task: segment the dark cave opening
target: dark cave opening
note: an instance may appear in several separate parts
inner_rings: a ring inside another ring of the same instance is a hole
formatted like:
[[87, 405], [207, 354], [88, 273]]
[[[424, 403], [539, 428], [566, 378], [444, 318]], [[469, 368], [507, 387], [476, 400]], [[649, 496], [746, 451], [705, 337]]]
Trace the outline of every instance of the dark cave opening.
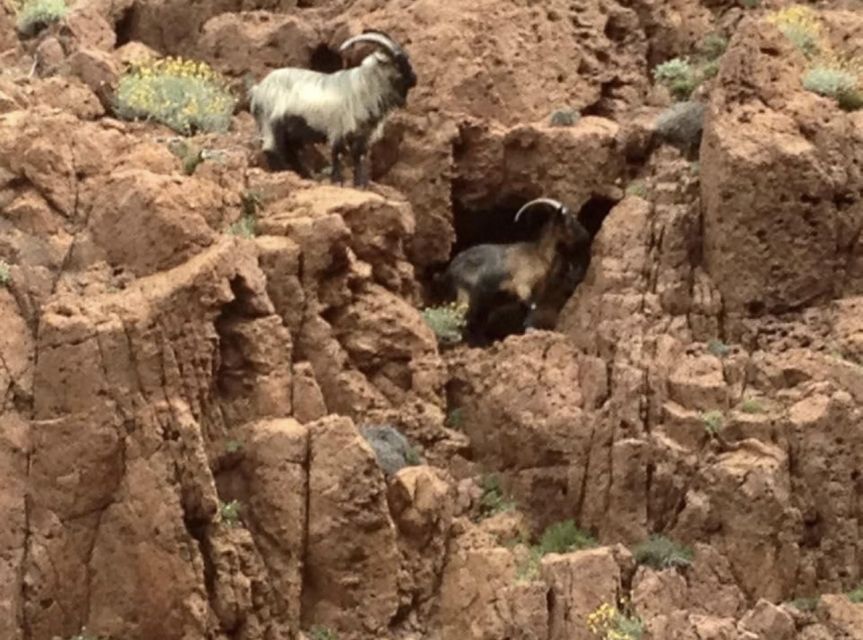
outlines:
[[[470, 207], [455, 197], [453, 211], [453, 220], [456, 239], [450, 252], [450, 262], [463, 251], [481, 244], [507, 244], [537, 240], [544, 226], [554, 213], [550, 207], [538, 207], [525, 214], [516, 222], [514, 215], [530, 199], [510, 194], [500, 197], [493, 206]], [[524, 334], [529, 316], [530, 309], [512, 293], [500, 292], [490, 302], [490, 312], [482, 320], [483, 332], [491, 343], [501, 340], [509, 335]], [[589, 251], [587, 255], [574, 257], [567, 262], [573, 266], [566, 277], [558, 278], [539, 304], [544, 308], [530, 315], [531, 325], [537, 328], [553, 329], [560, 310], [574, 292], [589, 267], [590, 258]], [[593, 195], [578, 211], [576, 217], [588, 233], [592, 242], [607, 216], [618, 201], [605, 196]], [[430, 275], [432, 304], [441, 304], [452, 301], [453, 292], [448, 286], [443, 276], [449, 263], [434, 267]]]
[[115, 47], [120, 47], [132, 41], [132, 34], [135, 21], [135, 15], [136, 7], [133, 5], [123, 11], [119, 18], [115, 21], [114, 28], [116, 36], [116, 40]]

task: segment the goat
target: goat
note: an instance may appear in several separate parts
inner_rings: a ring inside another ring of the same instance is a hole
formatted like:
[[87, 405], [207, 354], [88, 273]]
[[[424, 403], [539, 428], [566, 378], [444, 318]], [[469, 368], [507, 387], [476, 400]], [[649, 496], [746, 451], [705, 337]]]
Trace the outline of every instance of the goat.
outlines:
[[406, 52], [384, 32], [367, 30], [361, 34], [350, 38], [340, 46], [340, 53], [361, 42], [379, 45], [382, 49], [366, 55], [358, 66], [329, 73], [290, 67], [273, 70], [249, 91], [251, 111], [263, 140], [262, 147], [270, 169], [279, 170], [289, 167], [302, 177], [309, 178], [310, 174], [300, 161], [299, 149], [306, 143], [328, 142], [332, 161], [331, 182], [339, 184], [343, 183], [340, 156], [346, 151], [350, 152], [354, 169], [353, 186], [368, 187], [369, 176], [362, 161], [370, 146], [382, 133], [385, 118], [394, 108], [406, 106], [408, 91], [416, 85], [417, 79]]
[[[553, 288], [566, 276], [572, 272], [570, 266], [573, 262], [584, 265], [589, 257], [590, 234], [564, 204], [549, 198], [538, 198], [523, 205], [515, 215], [516, 222], [523, 213], [535, 205], [544, 204], [554, 207], [555, 213], [544, 225], [536, 241], [505, 244], [479, 244], [464, 250], [453, 259], [438, 282], [446, 286], [450, 297], [455, 297], [458, 304], [467, 306], [466, 338], [470, 344], [481, 345], [489, 341], [481, 327], [495, 306], [515, 303], [526, 315], [525, 324], [531, 326], [531, 317], [539, 299], [546, 299]], [[583, 277], [583, 265], [577, 272]]]

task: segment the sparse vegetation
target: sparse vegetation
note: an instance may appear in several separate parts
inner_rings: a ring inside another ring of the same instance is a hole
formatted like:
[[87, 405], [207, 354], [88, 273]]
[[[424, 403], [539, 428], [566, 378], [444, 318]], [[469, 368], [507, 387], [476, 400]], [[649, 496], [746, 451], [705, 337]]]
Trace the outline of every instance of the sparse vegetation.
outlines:
[[648, 191], [646, 183], [642, 180], [635, 180], [628, 184], [625, 190], [626, 195], [635, 196], [645, 199], [647, 197]]
[[565, 553], [576, 550], [595, 547], [597, 543], [593, 537], [577, 527], [575, 521], [570, 519], [550, 525], [542, 534], [539, 544], [539, 548], [543, 555], [550, 553]]
[[688, 567], [692, 563], [693, 554], [692, 550], [671, 540], [664, 536], [655, 535], [636, 546], [633, 552], [637, 563], [646, 565], [655, 569], [676, 568]]
[[712, 354], [717, 357], [722, 358], [727, 355], [730, 351], [730, 347], [721, 341], [719, 340], [713, 339], [708, 342], [707, 347], [708, 351]]
[[486, 518], [496, 514], [512, 510], [516, 507], [516, 502], [506, 497], [497, 474], [489, 474], [481, 477], [480, 484], [483, 492], [480, 498], [480, 517]]
[[719, 433], [724, 425], [724, 417], [722, 413], [718, 411], [711, 411], [702, 415], [702, 420], [709, 435], [714, 436]]
[[16, 5], [16, 28], [21, 35], [32, 36], [51, 24], [62, 20], [70, 9], [64, 0], [25, 0]]
[[254, 216], [247, 215], [243, 215], [240, 220], [231, 225], [228, 232], [232, 235], [245, 238], [253, 238], [256, 234], [256, 221]]
[[408, 466], [416, 466], [421, 464], [421, 457], [418, 451], [413, 447], [409, 447], [405, 453], [405, 461]]
[[462, 333], [466, 325], [466, 318], [467, 306], [461, 306], [456, 303], [435, 307], [427, 307], [421, 312], [424, 319], [434, 332], [441, 343], [448, 344], [453, 344], [461, 341], [463, 337]]
[[789, 602], [789, 605], [802, 612], [809, 612], [814, 611], [817, 607], [820, 599], [817, 595], [813, 597], [803, 597], [797, 598]]
[[824, 61], [808, 70], [802, 79], [804, 88], [817, 94], [834, 99], [841, 108], [850, 111], [863, 108], [863, 92], [860, 81], [861, 73], [855, 68], [853, 63], [835, 60], [831, 62]]
[[863, 603], [863, 582], [858, 587], [851, 591], [847, 595], [848, 599], [853, 603], [858, 604]]
[[686, 57], [677, 57], [656, 66], [653, 71], [654, 80], [667, 87], [673, 96], [679, 100], [686, 100], [692, 93], [701, 81], [697, 70]]
[[463, 411], [462, 407], [457, 407], [450, 410], [446, 416], [445, 425], [451, 429], [458, 430], [462, 427]]
[[69, 640], [109, 640], [105, 637], [100, 635], [95, 635], [88, 633], [86, 627], [83, 627], [79, 633], [70, 637]]
[[10, 266], [4, 260], [0, 260], [0, 287], [7, 287], [11, 280], [11, 275]]
[[699, 50], [702, 56], [708, 61], [716, 61], [725, 53], [728, 43], [727, 39], [719, 33], [713, 33], [706, 36], [699, 46]]
[[557, 553], [561, 554], [584, 549], [595, 547], [597, 542], [591, 535], [578, 528], [572, 519], [553, 524], [546, 528], [541, 537], [539, 543], [529, 548], [528, 555], [518, 566], [516, 572], [516, 580], [534, 580], [539, 574], [540, 559], [550, 553]]
[[243, 209], [244, 215], [253, 217], [257, 215], [258, 211], [262, 206], [262, 194], [256, 189], [245, 190], [241, 195], [241, 204]]
[[310, 640], [338, 640], [338, 635], [332, 630], [326, 627], [316, 626], [310, 629], [308, 633]]
[[238, 451], [242, 448], [242, 443], [236, 440], [228, 440], [225, 445], [226, 452], [230, 453], [234, 453]]
[[740, 0], [740, 4], [745, 8], [749, 9], [753, 9], [758, 8], [761, 4], [761, 0]]
[[638, 640], [642, 637], [644, 625], [640, 618], [623, 613], [616, 607], [608, 603], [604, 603], [588, 615], [587, 622], [588, 629], [599, 640]]
[[568, 126], [572, 126], [580, 119], [581, 115], [577, 109], [564, 108], [553, 112], [550, 117], [550, 125], [555, 127]]
[[225, 79], [203, 62], [170, 57], [157, 60], [148, 60], [131, 69], [120, 78], [115, 97], [115, 111], [120, 118], [152, 120], [166, 125], [181, 134], [188, 135], [198, 131], [213, 132], [225, 132], [229, 127], [236, 100], [229, 90]]
[[770, 13], [767, 17], [768, 22], [774, 24], [807, 58], [813, 58], [821, 51], [824, 38], [822, 24], [815, 10], [809, 7], [801, 5], [793, 5]]
[[197, 167], [204, 159], [203, 149], [189, 144], [182, 140], [176, 140], [168, 145], [171, 152], [181, 160], [184, 174], [189, 176], [193, 175]]
[[753, 398], [747, 398], [741, 403], [740, 408], [741, 411], [748, 414], [753, 414], [762, 413], [764, 409], [762, 404], [757, 399]]
[[240, 506], [238, 500], [233, 500], [227, 503], [220, 503], [219, 508], [219, 512], [221, 519], [227, 526], [232, 527], [239, 525], [240, 511]]

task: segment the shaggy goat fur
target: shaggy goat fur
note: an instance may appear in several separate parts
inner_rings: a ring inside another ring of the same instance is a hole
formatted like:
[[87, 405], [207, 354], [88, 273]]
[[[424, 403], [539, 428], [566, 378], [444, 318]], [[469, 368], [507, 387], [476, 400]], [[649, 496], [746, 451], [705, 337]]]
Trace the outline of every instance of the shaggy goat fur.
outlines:
[[367, 185], [368, 177], [360, 166], [370, 144], [381, 135], [385, 117], [395, 108], [405, 106], [408, 92], [416, 83], [416, 78], [406, 54], [387, 36], [378, 32], [366, 32], [343, 43], [342, 49], [359, 42], [372, 42], [385, 47], [366, 56], [359, 66], [326, 74], [306, 69], [288, 68], [274, 70], [250, 90], [250, 106], [263, 140], [263, 150], [272, 169], [279, 170], [289, 167], [304, 177], [310, 176], [299, 160], [299, 148], [306, 143], [328, 142], [332, 156], [332, 182], [342, 183], [340, 155], [349, 150], [353, 161], [355, 185]]

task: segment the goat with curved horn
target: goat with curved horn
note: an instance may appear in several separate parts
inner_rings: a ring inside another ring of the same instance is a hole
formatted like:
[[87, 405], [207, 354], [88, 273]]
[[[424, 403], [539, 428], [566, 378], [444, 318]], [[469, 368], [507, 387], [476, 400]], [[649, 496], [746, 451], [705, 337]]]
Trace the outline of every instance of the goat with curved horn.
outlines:
[[342, 184], [341, 154], [350, 152], [354, 171], [353, 180], [355, 186], [366, 187], [370, 178], [363, 161], [370, 147], [382, 134], [385, 120], [393, 109], [406, 106], [408, 93], [418, 82], [407, 53], [391, 38], [383, 32], [368, 30], [346, 40], [340, 47], [341, 52], [362, 42], [378, 45], [379, 49], [365, 56], [358, 66], [328, 74], [300, 68], [275, 69], [250, 90], [250, 107], [263, 141], [263, 150], [271, 170], [290, 168], [307, 179], [311, 173], [300, 163], [299, 150], [306, 143], [328, 142], [331, 152], [331, 181]]

